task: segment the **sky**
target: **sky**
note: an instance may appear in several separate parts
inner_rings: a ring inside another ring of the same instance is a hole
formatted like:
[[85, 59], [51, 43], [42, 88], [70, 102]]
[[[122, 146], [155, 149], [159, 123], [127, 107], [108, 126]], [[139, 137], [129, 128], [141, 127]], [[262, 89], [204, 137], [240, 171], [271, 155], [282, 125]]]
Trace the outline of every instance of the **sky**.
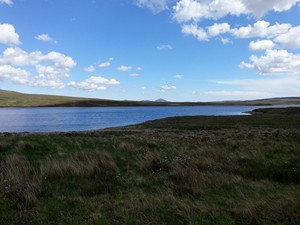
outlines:
[[300, 0], [72, 0], [0, 0], [0, 89], [11, 90], [26, 93], [59, 95], [121, 100], [155, 100], [161, 98], [171, 101], [203, 101], [246, 100], [279, 97], [300, 96]]

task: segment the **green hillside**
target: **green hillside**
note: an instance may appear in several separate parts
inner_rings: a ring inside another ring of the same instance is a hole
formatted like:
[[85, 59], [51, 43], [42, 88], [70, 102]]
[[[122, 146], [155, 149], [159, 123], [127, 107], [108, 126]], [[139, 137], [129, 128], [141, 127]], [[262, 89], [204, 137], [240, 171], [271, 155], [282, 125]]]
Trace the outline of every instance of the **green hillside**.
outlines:
[[61, 96], [47, 95], [29, 94], [25, 94], [17, 92], [2, 90], [0, 90], [0, 107], [44, 107], [48, 106], [59, 107], [93, 107], [116, 106], [181, 106], [204, 105], [269, 105], [282, 105], [286, 104], [293, 105], [300, 105], [300, 97], [282, 98], [263, 99], [259, 100], [239, 101], [231, 101], [209, 102], [179, 102], [157, 101], [119, 101], [103, 99], [89, 98], [84, 98]]
[[60, 107], [58, 106], [65, 107], [90, 107], [113, 106], [119, 106], [142, 105], [161, 105], [162, 103], [141, 102], [127, 101], [117, 101], [101, 99], [85, 98], [72, 97], [60, 96], [48, 95], [26, 94], [16, 92], [6, 91], [1, 90], [0, 93], [0, 107], [40, 107], [53, 106]]

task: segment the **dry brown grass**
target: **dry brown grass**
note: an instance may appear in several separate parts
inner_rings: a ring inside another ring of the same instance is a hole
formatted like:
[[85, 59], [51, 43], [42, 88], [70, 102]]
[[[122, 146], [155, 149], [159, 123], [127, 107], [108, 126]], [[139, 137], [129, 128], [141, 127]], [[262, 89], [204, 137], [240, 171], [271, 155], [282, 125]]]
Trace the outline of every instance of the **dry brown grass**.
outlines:
[[28, 161], [23, 157], [15, 154], [12, 154], [5, 157], [0, 166], [0, 186], [2, 194], [7, 195], [14, 195], [16, 201], [19, 200], [24, 200], [27, 202], [32, 202], [36, 199], [37, 195], [41, 190], [41, 182], [40, 178], [36, 172], [37, 171], [31, 171], [29, 165]]
[[134, 144], [127, 142], [121, 142], [118, 147], [118, 149], [124, 152], [134, 152], [138, 149], [137, 148]]
[[77, 176], [81, 177], [83, 176], [87, 176], [102, 168], [110, 169], [116, 171], [118, 168], [114, 160], [110, 154], [106, 152], [102, 152], [98, 151], [99, 152], [80, 152], [72, 155], [64, 159], [48, 159], [43, 163], [42, 163], [40, 167], [41, 173], [43, 177], [62, 177], [70, 175], [73, 176]]

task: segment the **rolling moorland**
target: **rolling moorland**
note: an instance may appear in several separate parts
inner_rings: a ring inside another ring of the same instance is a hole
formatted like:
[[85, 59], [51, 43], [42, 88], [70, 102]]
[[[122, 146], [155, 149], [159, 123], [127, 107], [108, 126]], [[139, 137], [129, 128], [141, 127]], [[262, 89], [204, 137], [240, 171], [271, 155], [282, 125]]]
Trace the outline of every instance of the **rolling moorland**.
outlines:
[[256, 109], [251, 116], [205, 116], [169, 118], [148, 122], [138, 125], [86, 132], [18, 134], [4, 133], [0, 134], [0, 224], [82, 224], [111, 225], [115, 224], [138, 225], [150, 224], [158, 225], [165, 224], [180, 225], [221, 224], [225, 225], [242, 224], [278, 224], [300, 224], [300, 107], [279, 109]]
[[204, 105], [300, 105], [300, 97], [280, 98], [263, 99], [259, 100], [239, 101], [232, 101], [210, 102], [168, 102], [161, 99], [158, 101], [119, 101], [103, 99], [83, 98], [61, 96], [47, 95], [25, 94], [17, 92], [8, 91], [0, 90], [0, 107], [97, 107], [120, 106], [181, 106]]

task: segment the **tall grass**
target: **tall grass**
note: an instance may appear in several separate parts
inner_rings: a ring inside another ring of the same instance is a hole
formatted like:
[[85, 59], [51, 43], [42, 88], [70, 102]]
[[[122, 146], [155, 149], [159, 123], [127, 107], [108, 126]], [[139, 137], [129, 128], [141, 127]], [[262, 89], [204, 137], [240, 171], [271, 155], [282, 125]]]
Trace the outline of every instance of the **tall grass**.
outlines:
[[44, 177], [56, 177], [73, 176], [77, 176], [81, 177], [84, 176], [88, 176], [96, 172], [96, 170], [101, 170], [102, 168], [106, 169], [110, 169], [115, 171], [118, 169], [116, 164], [112, 157], [109, 153], [105, 152], [98, 151], [96, 152], [82, 152], [76, 153], [64, 159], [47, 159], [42, 163], [40, 167], [41, 175]]
[[32, 202], [36, 200], [38, 194], [41, 190], [41, 180], [39, 174], [36, 170], [30, 168], [28, 161], [22, 156], [15, 154], [7, 155], [2, 161], [0, 165], [0, 186], [2, 195], [9, 195], [15, 197], [15, 201], [24, 200], [27, 202]]

